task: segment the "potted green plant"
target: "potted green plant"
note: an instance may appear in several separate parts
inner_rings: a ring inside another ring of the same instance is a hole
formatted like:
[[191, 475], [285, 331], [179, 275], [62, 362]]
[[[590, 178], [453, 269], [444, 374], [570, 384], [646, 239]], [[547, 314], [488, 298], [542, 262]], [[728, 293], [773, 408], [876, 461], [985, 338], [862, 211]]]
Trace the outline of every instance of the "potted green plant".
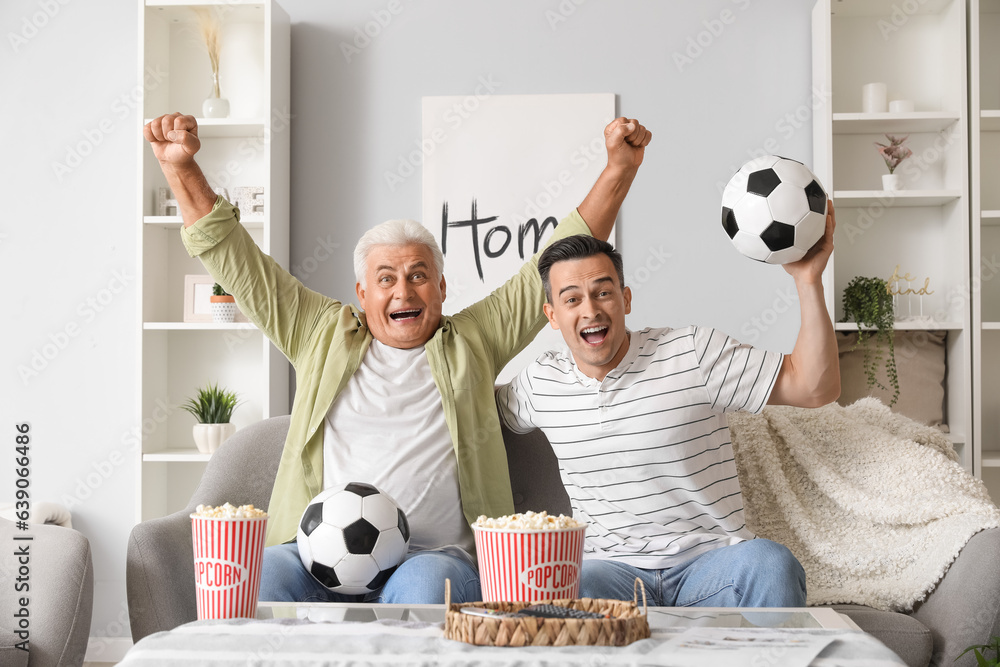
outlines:
[[902, 144], [908, 139], [908, 135], [902, 137], [886, 134], [889, 145], [875, 142], [878, 152], [882, 156], [890, 173], [882, 176], [884, 190], [891, 191], [904, 189], [903, 184], [899, 176], [894, 172], [901, 162], [912, 155], [912, 150]]
[[890, 390], [878, 380], [877, 373], [884, 356], [886, 374], [891, 385], [893, 394], [889, 406], [894, 405], [899, 396], [899, 386], [894, 351], [894, 314], [892, 297], [889, 291], [888, 281], [880, 278], [869, 278], [858, 276], [851, 280], [844, 290], [842, 299], [844, 314], [842, 321], [854, 321], [858, 327], [858, 339], [852, 350], [861, 345], [864, 353], [863, 361], [868, 387], [877, 386], [886, 391]]
[[220, 284], [216, 283], [213, 286], [213, 293], [210, 299], [213, 321], [217, 323], [231, 323], [234, 321], [237, 308], [234, 297], [228, 294]]
[[203, 453], [211, 454], [229, 437], [235, 432], [235, 425], [230, 422], [232, 414], [239, 401], [235, 392], [230, 392], [214, 383], [198, 390], [196, 396], [188, 399], [181, 407], [193, 415], [198, 422], [193, 428], [193, 437], [198, 450]]
[[[978, 667], [996, 667], [1000, 666], [1000, 636], [992, 636], [989, 644], [971, 646], [966, 649], [955, 659], [956, 661], [970, 651], [973, 651], [976, 658]], [[992, 651], [992, 657], [988, 654]]]

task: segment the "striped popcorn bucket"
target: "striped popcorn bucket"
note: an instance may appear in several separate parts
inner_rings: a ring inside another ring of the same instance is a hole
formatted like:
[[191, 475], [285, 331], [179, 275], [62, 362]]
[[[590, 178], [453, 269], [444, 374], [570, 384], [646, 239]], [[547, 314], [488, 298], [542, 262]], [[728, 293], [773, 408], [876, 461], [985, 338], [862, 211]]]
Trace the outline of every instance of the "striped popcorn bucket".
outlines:
[[478, 565], [484, 602], [526, 602], [551, 599], [576, 599], [579, 594], [580, 576], [586, 527], [554, 530], [511, 530], [473, 527], [475, 534]]
[[213, 518], [191, 515], [193, 536], [194, 562], [198, 619], [254, 618], [256, 614], [260, 583], [267, 517], [253, 518]]

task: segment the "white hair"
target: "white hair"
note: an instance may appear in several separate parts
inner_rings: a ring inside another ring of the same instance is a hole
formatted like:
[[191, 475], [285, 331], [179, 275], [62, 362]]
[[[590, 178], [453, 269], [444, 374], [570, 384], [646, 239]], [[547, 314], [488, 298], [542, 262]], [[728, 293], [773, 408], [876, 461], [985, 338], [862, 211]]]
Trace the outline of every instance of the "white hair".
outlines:
[[417, 244], [426, 246], [431, 252], [436, 270], [439, 277], [443, 275], [444, 261], [443, 255], [432, 233], [425, 227], [417, 221], [406, 219], [397, 219], [384, 222], [367, 231], [358, 242], [354, 251], [354, 267], [357, 281], [364, 288], [368, 257], [375, 246], [399, 246]]

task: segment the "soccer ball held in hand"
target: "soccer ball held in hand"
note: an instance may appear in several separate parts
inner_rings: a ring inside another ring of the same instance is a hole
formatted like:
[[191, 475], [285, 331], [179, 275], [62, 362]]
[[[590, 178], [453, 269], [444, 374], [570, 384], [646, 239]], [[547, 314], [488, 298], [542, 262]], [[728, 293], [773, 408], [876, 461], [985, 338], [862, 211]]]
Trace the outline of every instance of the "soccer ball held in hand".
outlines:
[[737, 249], [750, 258], [771, 264], [783, 264], [800, 260], [824, 234], [826, 225], [827, 195], [817, 179], [805, 165], [794, 160], [768, 155], [747, 162], [732, 178], [722, 194], [722, 226]]

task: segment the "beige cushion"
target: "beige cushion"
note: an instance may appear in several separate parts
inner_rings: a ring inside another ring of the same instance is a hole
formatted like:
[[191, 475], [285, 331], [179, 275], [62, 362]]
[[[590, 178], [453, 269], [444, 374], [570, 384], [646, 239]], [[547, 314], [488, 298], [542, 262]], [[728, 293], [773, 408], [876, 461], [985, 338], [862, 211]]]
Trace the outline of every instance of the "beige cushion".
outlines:
[[[945, 345], [947, 331], [896, 331], [895, 336], [895, 354], [900, 393], [893, 410], [919, 422], [947, 430], [945, 410]], [[892, 391], [884, 366], [887, 349], [883, 354], [883, 362], [878, 370], [877, 379], [890, 390], [885, 391], [876, 386], [868, 389], [866, 375], [863, 368], [864, 351], [861, 346], [851, 351], [857, 340], [858, 333], [837, 333], [840, 361], [842, 390], [838, 403], [846, 406], [866, 396], [875, 396], [888, 405], [892, 397]], [[874, 346], [876, 341], [873, 337], [864, 344]]]

